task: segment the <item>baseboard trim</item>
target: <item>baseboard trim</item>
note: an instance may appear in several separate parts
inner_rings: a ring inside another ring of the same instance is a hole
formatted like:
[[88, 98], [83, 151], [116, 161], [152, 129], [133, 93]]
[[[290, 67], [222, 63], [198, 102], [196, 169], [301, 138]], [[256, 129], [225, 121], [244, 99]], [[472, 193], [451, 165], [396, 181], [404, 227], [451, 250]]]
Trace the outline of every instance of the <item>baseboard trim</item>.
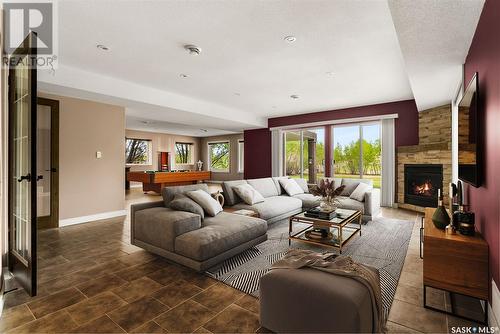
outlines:
[[125, 210], [117, 210], [119, 211], [114, 211], [101, 213], [97, 214], [70, 218], [59, 220], [59, 227], [69, 226], [93, 221], [106, 219], [118, 217], [127, 215], [127, 211]]
[[499, 291], [497, 286], [493, 279], [492, 278], [491, 287], [491, 303], [488, 303], [488, 322], [489, 327], [491, 327], [498, 328], [499, 326], [498, 319], [500, 319], [500, 291]]

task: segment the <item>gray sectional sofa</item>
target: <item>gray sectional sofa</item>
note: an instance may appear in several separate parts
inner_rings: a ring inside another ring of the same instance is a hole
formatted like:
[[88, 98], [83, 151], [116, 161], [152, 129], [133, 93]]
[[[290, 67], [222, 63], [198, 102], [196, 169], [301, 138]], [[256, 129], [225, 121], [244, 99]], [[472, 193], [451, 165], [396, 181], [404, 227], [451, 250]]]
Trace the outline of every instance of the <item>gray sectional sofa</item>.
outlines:
[[267, 222], [262, 219], [224, 212], [220, 212], [214, 217], [206, 216], [203, 220], [200, 215], [189, 212], [172, 210], [168, 207], [175, 195], [189, 191], [201, 189], [208, 193], [208, 187], [205, 183], [186, 186], [167, 187], [162, 190], [163, 201], [136, 204], [131, 206], [131, 243], [137, 246], [162, 256], [173, 261], [199, 271], [204, 270], [253, 246], [267, 240]]
[[[294, 214], [299, 213], [306, 209], [314, 207], [319, 205], [320, 198], [309, 193], [309, 188], [305, 180], [301, 179], [296, 180], [304, 191], [306, 193], [295, 195], [292, 197], [288, 196], [282, 188], [279, 182], [279, 178], [288, 178], [286, 177], [273, 177], [271, 178], [265, 178], [244, 180], [230, 181], [223, 182], [222, 185], [226, 205], [238, 209], [246, 209], [256, 211], [262, 219], [266, 220], [270, 224], [287, 218]], [[366, 222], [370, 221], [380, 210], [379, 190], [373, 188], [373, 184], [372, 180], [366, 179], [329, 178], [335, 182], [335, 187], [345, 186], [346, 195], [338, 197], [340, 208], [358, 210], [362, 211], [362, 220]], [[248, 183], [266, 198], [264, 202], [251, 205], [244, 203], [238, 196], [233, 189], [236, 185]], [[365, 195], [363, 201], [358, 201], [348, 196], [356, 187], [360, 183], [365, 183], [369, 185], [370, 189]]]
[[[267, 240], [267, 225], [285, 219], [306, 209], [319, 205], [320, 198], [310, 194], [305, 180], [296, 180], [305, 193], [289, 197], [282, 188], [277, 177], [256, 179], [231, 181], [223, 182], [222, 187], [227, 206], [237, 209], [247, 209], [257, 212], [260, 218], [250, 217], [222, 211], [213, 217], [207, 215], [203, 218], [198, 214], [189, 212], [172, 210], [169, 206], [176, 195], [200, 189], [209, 193], [207, 184], [167, 187], [162, 190], [163, 201], [135, 204], [131, 206], [131, 243], [178, 263], [199, 271], [204, 270], [266, 240]], [[364, 222], [370, 220], [379, 210], [378, 190], [370, 188], [361, 202], [346, 196], [339, 196], [340, 208], [361, 210]], [[264, 197], [265, 201], [252, 205], [244, 204], [232, 187], [248, 183]], [[371, 180], [357, 179], [333, 179], [336, 187], [343, 185], [352, 190], [361, 182], [371, 185]]]

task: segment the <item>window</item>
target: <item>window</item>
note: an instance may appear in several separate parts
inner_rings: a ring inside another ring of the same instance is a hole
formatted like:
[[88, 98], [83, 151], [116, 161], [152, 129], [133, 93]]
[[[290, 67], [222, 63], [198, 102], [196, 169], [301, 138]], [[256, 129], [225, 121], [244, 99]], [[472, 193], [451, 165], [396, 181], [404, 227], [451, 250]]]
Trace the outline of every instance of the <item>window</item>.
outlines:
[[214, 172], [229, 172], [230, 160], [230, 146], [229, 142], [225, 141], [226, 142], [218, 142], [208, 143], [208, 158], [209, 162], [210, 170]]
[[371, 179], [375, 188], [381, 188], [381, 161], [380, 122], [369, 123], [342, 125], [333, 126], [333, 140], [334, 164], [333, 173], [334, 177], [349, 178], [360, 178]]
[[192, 153], [193, 149], [193, 143], [186, 143], [176, 142], [175, 145], [175, 163], [178, 164], [193, 164], [193, 157]]
[[126, 164], [133, 165], [152, 165], [152, 144], [151, 140], [126, 138], [126, 153], [125, 151], [126, 159]]
[[244, 171], [244, 142], [243, 140], [239, 140], [238, 143], [238, 172], [241, 173]]

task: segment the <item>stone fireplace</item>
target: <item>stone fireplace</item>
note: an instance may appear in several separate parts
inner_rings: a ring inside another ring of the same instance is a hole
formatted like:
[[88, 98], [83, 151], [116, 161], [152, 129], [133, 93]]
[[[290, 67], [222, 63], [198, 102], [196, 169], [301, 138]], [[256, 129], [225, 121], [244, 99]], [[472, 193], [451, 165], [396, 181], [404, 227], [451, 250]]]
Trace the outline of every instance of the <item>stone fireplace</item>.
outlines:
[[397, 148], [397, 201], [399, 207], [416, 211], [423, 212], [425, 207], [437, 207], [437, 191], [441, 188], [444, 195], [444, 202], [447, 203], [448, 190], [452, 172], [451, 161], [451, 106], [447, 105], [419, 112], [419, 144], [411, 146], [401, 146]]

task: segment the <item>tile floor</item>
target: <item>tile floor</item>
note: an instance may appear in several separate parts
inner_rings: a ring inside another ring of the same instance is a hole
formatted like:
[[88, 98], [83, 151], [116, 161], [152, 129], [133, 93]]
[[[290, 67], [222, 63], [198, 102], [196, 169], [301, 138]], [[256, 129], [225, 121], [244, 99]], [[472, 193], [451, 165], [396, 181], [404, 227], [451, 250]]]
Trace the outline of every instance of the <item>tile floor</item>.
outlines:
[[[0, 332], [18, 333], [29, 332], [121, 333], [212, 332], [266, 332], [259, 324], [258, 313], [259, 309], [258, 300], [223, 284], [160, 258], [129, 244], [129, 219], [112, 219], [57, 229], [46, 230], [39, 232], [39, 295], [31, 299], [21, 288], [4, 295], [4, 311], [0, 321]], [[389, 317], [388, 330], [394, 333], [419, 332], [448, 332], [449, 326], [468, 325], [459, 319], [422, 308], [422, 262], [419, 257], [419, 224], [416, 222], [404, 267]], [[132, 189], [127, 195], [127, 207], [134, 203], [161, 200], [159, 196], [142, 194], [141, 189]], [[402, 210], [386, 209], [381, 212], [382, 216], [420, 222], [417, 214]], [[429, 298], [432, 303], [446, 307], [445, 295], [434, 291]]]

